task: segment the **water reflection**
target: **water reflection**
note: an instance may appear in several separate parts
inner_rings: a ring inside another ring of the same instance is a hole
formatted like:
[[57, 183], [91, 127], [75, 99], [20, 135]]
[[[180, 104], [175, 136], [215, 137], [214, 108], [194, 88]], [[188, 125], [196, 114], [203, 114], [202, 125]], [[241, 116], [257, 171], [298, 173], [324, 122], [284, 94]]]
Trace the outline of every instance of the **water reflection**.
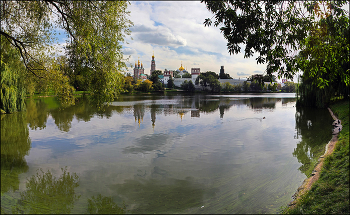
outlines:
[[327, 110], [323, 109], [318, 109], [306, 108], [298, 107], [295, 115], [296, 127], [297, 132], [295, 138], [302, 140], [298, 143], [296, 148], [294, 149], [293, 156], [297, 157], [298, 161], [302, 164], [299, 169], [302, 172], [307, 176], [310, 176], [311, 173], [320, 156], [325, 153], [325, 144], [331, 139], [332, 135], [331, 131], [332, 127], [332, 119], [330, 115]]
[[19, 189], [19, 181], [18, 176], [19, 174], [27, 172], [28, 166], [24, 156], [28, 154], [31, 147], [31, 141], [29, 137], [29, 130], [26, 124], [26, 112], [20, 112], [11, 114], [1, 115], [1, 194], [2, 194], [10, 190], [14, 191]]
[[48, 105], [44, 102], [35, 102], [35, 100], [34, 100], [30, 99], [32, 100], [27, 100], [26, 106], [27, 106], [26, 114], [29, 127], [33, 130], [40, 129], [44, 129], [46, 126], [47, 119], [48, 117], [47, 107]]
[[[12, 197], [19, 199], [17, 206], [13, 208], [13, 212], [82, 213], [250, 213], [273, 213], [288, 201], [308, 172], [320, 149], [325, 147], [321, 143], [329, 140], [327, 127], [323, 130], [328, 123], [328, 113], [311, 109], [298, 109], [295, 115], [294, 98], [236, 97], [219, 97], [202, 95], [186, 96], [182, 95], [160, 96], [122, 96], [110, 105], [97, 109], [86, 99], [79, 99], [74, 106], [62, 108], [54, 105], [54, 100], [29, 100], [27, 114], [15, 119], [2, 116], [1, 127], [2, 173], [17, 168], [19, 172], [7, 179], [3, 173], [1, 179], [10, 182], [0, 186], [3, 192], [8, 192], [2, 200], [15, 202]], [[58, 165], [67, 166], [79, 176], [79, 180], [73, 181], [65, 176], [55, 178], [49, 172], [39, 172], [40, 176], [29, 176], [38, 168], [52, 168]], [[30, 177], [26, 189], [18, 185], [18, 173], [25, 173], [20, 178]], [[35, 187], [52, 196], [52, 203], [43, 201], [44, 195], [36, 194]], [[64, 196], [54, 186], [61, 184], [68, 194]], [[11, 211], [11, 206], [5, 202], [1, 205], [5, 208], [5, 213]], [[40, 204], [48, 204], [52, 211]], [[10, 193], [19, 187], [20, 192]], [[63, 206], [59, 210], [57, 201]], [[51, 180], [46, 187], [42, 185]], [[78, 193], [83, 198], [76, 198]], [[292, 138], [296, 129], [295, 139]], [[23, 193], [19, 198], [16, 194]], [[4, 124], [3, 119], [9, 120]], [[70, 186], [63, 184], [69, 182]]]
[[176, 136], [175, 134], [169, 134], [159, 133], [161, 134], [156, 134], [143, 136], [135, 140], [133, 145], [128, 147], [124, 148], [123, 153], [130, 153], [134, 154], [141, 153], [145, 153], [158, 150], [163, 146], [170, 142], [175, 142]]
[[75, 188], [79, 186], [79, 177], [75, 173], [71, 174], [65, 169], [62, 168], [62, 173], [59, 178], [55, 177], [49, 169], [46, 173], [41, 168], [37, 171], [36, 175], [32, 175], [26, 182], [26, 190], [20, 193], [20, 198], [17, 204], [12, 209], [12, 213], [26, 213], [35, 214], [39, 213], [56, 214], [66, 214], [70, 213], [74, 206], [74, 204], [80, 197], [75, 194]]
[[[42, 129], [46, 127], [46, 122], [49, 115], [51, 115], [58, 129], [65, 132], [71, 131], [71, 123], [75, 117], [79, 121], [83, 121], [88, 122], [95, 116], [110, 118], [115, 113], [123, 113], [132, 110], [135, 120], [139, 125], [143, 123], [146, 111], [150, 110], [151, 118], [151, 122], [153, 129], [156, 124], [157, 115], [179, 115], [181, 119], [189, 113], [191, 117], [200, 117], [200, 113], [212, 113], [219, 110], [220, 118], [224, 117], [225, 111], [229, 111], [232, 106], [241, 105], [245, 105], [258, 112], [264, 109], [276, 109], [275, 104], [281, 101], [281, 98], [267, 98], [261, 97], [253, 98], [218, 98], [202, 95], [187, 96], [179, 95], [174, 95], [170, 96], [149, 96], [151, 100], [144, 100], [145, 96], [122, 96], [114, 102], [99, 109], [91, 104], [87, 98], [81, 98], [77, 99], [76, 104], [65, 108], [49, 108], [49, 106], [54, 107], [58, 107], [58, 101], [56, 105], [52, 105], [55, 101], [51, 97], [49, 105], [46, 99], [30, 100], [27, 101], [28, 112], [27, 121], [31, 129]], [[295, 101], [295, 98], [282, 98], [282, 105]]]
[[96, 198], [93, 196], [89, 199], [88, 200], [88, 213], [91, 214], [125, 214], [126, 212], [126, 208], [124, 203], [123, 206], [124, 207], [120, 207], [114, 202], [112, 197], [109, 197], [103, 196], [100, 194], [98, 194]]
[[[142, 179], [128, 180], [121, 184], [110, 185], [112, 190], [113, 190], [122, 196], [127, 198], [133, 204], [128, 206], [131, 208], [130, 212], [133, 213], [143, 214], [152, 212], [153, 213], [178, 213], [193, 207], [201, 208], [204, 194], [204, 190], [201, 188], [200, 184], [196, 183], [193, 179], [189, 177], [183, 180], [175, 179], [168, 179], [164, 180], [156, 179]], [[155, 169], [153, 173], [155, 175], [162, 174], [159, 169]]]

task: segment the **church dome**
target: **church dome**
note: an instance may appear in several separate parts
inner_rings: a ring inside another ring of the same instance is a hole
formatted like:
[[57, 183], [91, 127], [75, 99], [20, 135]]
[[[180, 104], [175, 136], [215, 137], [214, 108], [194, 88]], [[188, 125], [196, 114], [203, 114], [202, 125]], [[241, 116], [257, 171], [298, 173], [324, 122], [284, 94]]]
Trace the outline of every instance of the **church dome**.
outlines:
[[179, 70], [182, 71], [185, 69], [182, 65], [182, 64], [181, 62], [181, 68], [180, 66]]

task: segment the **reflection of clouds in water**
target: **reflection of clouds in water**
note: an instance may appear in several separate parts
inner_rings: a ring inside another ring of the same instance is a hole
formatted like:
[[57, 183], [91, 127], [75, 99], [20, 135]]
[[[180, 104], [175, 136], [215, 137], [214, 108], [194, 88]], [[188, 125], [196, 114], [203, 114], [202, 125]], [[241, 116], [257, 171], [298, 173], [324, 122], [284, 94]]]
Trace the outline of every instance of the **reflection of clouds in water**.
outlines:
[[26, 157], [26, 161], [29, 163], [44, 162], [44, 163], [52, 157], [52, 149], [42, 148], [31, 148], [30, 153], [28, 156], [24, 156]]
[[179, 135], [161, 133], [159, 134], [152, 134], [146, 135], [136, 139], [134, 140], [135, 145], [124, 148], [123, 153], [130, 153], [134, 154], [141, 153], [149, 152], [153, 151], [158, 150], [164, 146], [169, 143], [174, 143], [178, 136]]
[[77, 145], [81, 147], [85, 147], [88, 146], [88, 145], [93, 143], [93, 140], [91, 139], [81, 139], [76, 141], [75, 140], [75, 145]]
[[131, 132], [135, 130], [135, 126], [133, 125], [127, 125], [125, 124], [121, 126], [120, 129], [121, 131], [126, 132]]
[[[200, 208], [203, 204], [203, 199], [205, 194], [212, 190], [206, 190], [204, 185], [198, 183], [192, 178], [188, 177], [182, 180], [169, 178], [165, 180], [150, 179], [148, 180], [140, 178], [136, 180], [127, 180], [121, 184], [116, 184], [108, 186], [115, 192], [112, 192], [127, 199], [127, 203], [131, 209], [130, 213], [146, 213], [151, 211], [154, 213], [176, 213], [183, 212], [187, 209], [196, 208]], [[214, 192], [209, 193], [213, 196]], [[157, 172], [162, 170], [153, 170]]]

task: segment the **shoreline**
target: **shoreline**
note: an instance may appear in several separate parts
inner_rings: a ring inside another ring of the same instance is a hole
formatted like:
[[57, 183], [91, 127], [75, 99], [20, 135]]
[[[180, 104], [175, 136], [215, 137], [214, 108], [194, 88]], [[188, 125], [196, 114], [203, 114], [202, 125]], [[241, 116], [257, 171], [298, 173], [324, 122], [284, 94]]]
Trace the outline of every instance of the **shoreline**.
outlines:
[[[302, 185], [298, 187], [297, 191], [293, 195], [292, 197], [293, 199], [288, 205], [289, 208], [293, 208], [296, 204], [298, 199], [308, 191], [309, 191], [314, 183], [318, 180], [320, 176], [320, 172], [322, 169], [323, 164], [324, 160], [325, 157], [333, 153], [334, 148], [338, 141], [338, 133], [332, 135], [332, 139], [328, 142], [326, 146], [325, 153], [319, 157], [318, 162], [315, 167], [310, 177], [305, 179], [302, 184]], [[334, 115], [334, 114], [330, 108], [328, 106], [328, 109], [334, 121], [339, 119]]]

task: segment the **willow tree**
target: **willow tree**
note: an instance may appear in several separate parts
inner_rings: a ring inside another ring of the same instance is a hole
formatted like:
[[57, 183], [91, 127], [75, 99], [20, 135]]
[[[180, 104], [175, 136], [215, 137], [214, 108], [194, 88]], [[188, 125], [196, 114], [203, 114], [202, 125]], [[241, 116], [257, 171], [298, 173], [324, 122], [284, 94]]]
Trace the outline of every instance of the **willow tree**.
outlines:
[[[282, 77], [291, 79], [300, 70], [304, 72], [305, 77], [311, 77], [313, 85], [315, 89], [326, 90], [329, 94], [327, 86], [332, 82], [342, 84], [347, 87], [349, 86], [349, 43], [348, 39], [349, 25], [348, 12], [341, 8], [349, 1], [286, 1], [282, 0], [270, 1], [259, 1], [255, 0], [241, 1], [232, 0], [214, 1], [201, 0], [206, 4], [208, 10], [214, 14], [213, 18], [209, 18], [204, 21], [205, 26], [209, 26], [213, 24], [220, 27], [220, 29], [227, 41], [227, 47], [230, 54], [238, 54], [244, 47], [244, 57], [252, 57], [255, 53], [258, 55], [256, 59], [257, 63], [267, 63], [266, 74], [270, 76], [276, 73], [280, 79]], [[319, 31], [323, 28], [327, 28], [327, 34], [314, 34]], [[325, 99], [322, 103], [327, 103]]]
[[[42, 0], [40, 1], [1, 1], [1, 28], [0, 33], [4, 39], [16, 48], [28, 73], [36, 79], [45, 80], [48, 84], [57, 79], [56, 75], [63, 76], [67, 74], [67, 71], [61, 71], [62, 67], [57, 64], [57, 60], [46, 60], [55, 56], [54, 44], [56, 31], [63, 30], [67, 34], [66, 47], [68, 55], [69, 67], [71, 73], [78, 73], [81, 68], [88, 68], [83, 78], [87, 80], [87, 88], [92, 94], [98, 103], [109, 101], [119, 93], [121, 77], [119, 73], [125, 66], [121, 50], [125, 35], [130, 34], [129, 28], [132, 24], [128, 17], [129, 13], [127, 10], [128, 3], [124, 1], [76, 1]], [[59, 87], [62, 91], [67, 91], [65, 87]], [[60, 83], [67, 83], [64, 77]], [[51, 62], [55, 63], [52, 67]]]
[[297, 58], [298, 66], [303, 72], [302, 83], [299, 87], [300, 98], [297, 103], [307, 106], [325, 107], [330, 101], [333, 96], [342, 96], [346, 98], [349, 96], [350, 73], [349, 56], [350, 52], [349, 23], [349, 16], [341, 16], [336, 19], [333, 15], [333, 11], [330, 4], [327, 4], [327, 10], [322, 12], [319, 4], [316, 4], [314, 9], [315, 11], [315, 15], [320, 18], [310, 30], [308, 37], [303, 40], [301, 44], [301, 50]]

